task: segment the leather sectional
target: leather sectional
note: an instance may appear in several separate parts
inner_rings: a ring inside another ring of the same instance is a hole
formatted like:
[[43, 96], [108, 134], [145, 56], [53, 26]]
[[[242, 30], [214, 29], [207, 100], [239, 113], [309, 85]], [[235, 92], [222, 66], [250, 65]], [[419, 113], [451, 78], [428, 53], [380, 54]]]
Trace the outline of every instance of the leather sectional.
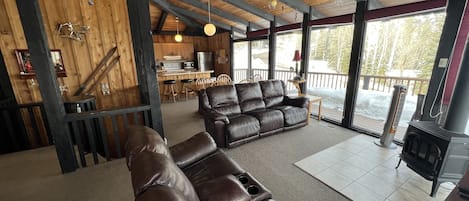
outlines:
[[244, 201], [252, 200], [257, 201], [271, 201], [271, 192], [261, 184], [221, 150], [217, 148], [215, 143], [208, 133], [202, 132], [185, 141], [168, 148], [163, 140], [157, 132], [150, 128], [142, 126], [132, 126], [127, 129], [128, 137], [126, 144], [126, 153], [127, 165], [131, 173], [131, 178], [136, 201], [154, 201], [158, 200], [171, 201]]
[[306, 125], [309, 117], [308, 111], [309, 105], [309, 100], [305, 97], [298, 97], [292, 98], [286, 95], [286, 87], [284, 82], [280, 80], [266, 80], [257, 82], [211, 87], [199, 92], [199, 112], [203, 115], [206, 131], [210, 133], [219, 147], [234, 147], [261, 137], [266, 136], [283, 131], [301, 127]]

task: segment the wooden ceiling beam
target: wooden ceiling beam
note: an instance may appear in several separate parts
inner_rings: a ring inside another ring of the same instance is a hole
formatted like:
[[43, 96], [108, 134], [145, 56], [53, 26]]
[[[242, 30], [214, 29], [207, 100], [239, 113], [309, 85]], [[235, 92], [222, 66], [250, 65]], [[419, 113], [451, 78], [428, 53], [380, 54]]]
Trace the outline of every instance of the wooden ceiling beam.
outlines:
[[165, 11], [172, 14], [173, 15], [179, 17], [179, 18], [186, 26], [193, 27], [200, 27], [200, 24], [199, 24], [188, 18], [175, 11], [171, 9], [171, 4], [169, 3], [165, 0], [151, 0], [151, 2], [152, 2], [159, 6]]
[[[215, 14], [228, 20], [242, 24], [246, 26], [249, 26], [249, 21], [236, 16], [231, 14], [230, 13], [211, 6], [211, 13]], [[206, 11], [208, 10], [208, 5], [199, 1], [195, 0], [180, 0], [183, 2], [190, 5]], [[250, 23], [251, 27], [254, 29], [262, 29], [264, 28], [256, 24]]]
[[[208, 17], [204, 15], [178, 7], [173, 5], [171, 5], [171, 9], [177, 12], [184, 13], [184, 15], [188, 16], [188, 17], [200, 20], [206, 22], [208, 22]], [[224, 29], [229, 31], [230, 30], [232, 29], [232, 26], [226, 24], [212, 19], [211, 22], [216, 26]], [[235, 27], [233, 27], [233, 31], [237, 32], [241, 34], [245, 35], [245, 30], [240, 29]]]
[[167, 13], [164, 9], [161, 14], [156, 27], [154, 31], [152, 32], [157, 34], [161, 33], [163, 27], [165, 22], [168, 15], [168, 11]]
[[292, 8], [301, 12], [304, 14], [305, 13], [309, 13], [311, 19], [316, 19], [323, 18], [326, 16], [314, 8], [306, 4], [305, 4], [303, 0], [278, 0], [281, 2]]
[[[243, 0], [224, 0], [224, 1], [229, 3], [248, 12], [249, 12], [262, 18], [269, 21], [274, 21], [274, 15], [268, 13], [247, 3]], [[279, 18], [276, 18], [276, 21], [278, 25], [285, 25], [290, 23], [288, 21]]]

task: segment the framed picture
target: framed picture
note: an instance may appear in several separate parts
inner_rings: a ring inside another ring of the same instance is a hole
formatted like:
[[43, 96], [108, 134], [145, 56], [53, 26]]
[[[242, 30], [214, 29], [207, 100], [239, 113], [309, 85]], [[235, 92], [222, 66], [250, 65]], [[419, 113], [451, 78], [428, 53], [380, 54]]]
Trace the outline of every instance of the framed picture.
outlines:
[[[15, 52], [17, 59], [20, 71], [20, 77], [23, 78], [27, 79], [32, 78], [35, 76], [35, 71], [34, 66], [31, 61], [29, 50], [25, 49], [16, 49]], [[52, 49], [51, 52], [51, 57], [53, 64], [54, 62], [54, 67], [57, 74], [57, 77], [66, 77], [66, 73], [62, 58], [61, 51], [58, 49]]]

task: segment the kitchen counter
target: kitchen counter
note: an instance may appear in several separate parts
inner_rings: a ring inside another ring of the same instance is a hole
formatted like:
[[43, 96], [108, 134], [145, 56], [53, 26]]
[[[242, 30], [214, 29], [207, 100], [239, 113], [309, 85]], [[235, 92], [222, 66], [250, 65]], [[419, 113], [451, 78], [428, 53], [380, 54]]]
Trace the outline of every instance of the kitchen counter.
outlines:
[[179, 80], [188, 79], [211, 78], [211, 73], [215, 72], [213, 70], [207, 71], [188, 70], [174, 71], [166, 71], [158, 70], [158, 79], [161, 99], [164, 100], [168, 97], [164, 97], [163, 91], [164, 87], [163, 81], [168, 80], [176, 80], [176, 90], [179, 94], [182, 90], [182, 84]]

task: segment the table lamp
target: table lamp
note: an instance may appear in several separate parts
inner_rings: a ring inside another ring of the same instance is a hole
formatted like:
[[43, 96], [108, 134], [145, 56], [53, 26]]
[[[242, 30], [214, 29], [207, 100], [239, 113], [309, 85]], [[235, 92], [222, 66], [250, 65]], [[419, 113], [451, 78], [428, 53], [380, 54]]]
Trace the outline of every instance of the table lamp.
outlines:
[[299, 76], [298, 67], [298, 62], [302, 60], [301, 57], [299, 50], [295, 50], [294, 54], [293, 61], [297, 62], [296, 63], [295, 69], [296, 75], [294, 78], [296, 80], [300, 80], [301, 78], [300, 74]]

